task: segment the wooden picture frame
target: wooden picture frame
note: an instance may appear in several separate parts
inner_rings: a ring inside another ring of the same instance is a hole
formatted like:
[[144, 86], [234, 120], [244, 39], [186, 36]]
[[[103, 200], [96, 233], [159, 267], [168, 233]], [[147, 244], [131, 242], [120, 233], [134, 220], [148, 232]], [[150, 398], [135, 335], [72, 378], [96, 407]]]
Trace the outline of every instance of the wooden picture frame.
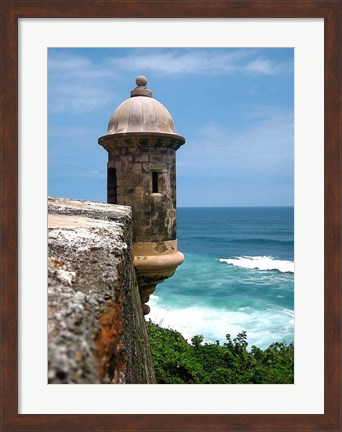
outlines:
[[[2, 0], [2, 76], [1, 95], [2, 99], [1, 158], [1, 209], [2, 223], [1, 264], [2, 332], [1, 381], [2, 431], [93, 431], [132, 430], [141, 431], [260, 430], [264, 431], [277, 430], [287, 431], [312, 430], [341, 431], [340, 321], [341, 293], [341, 98], [341, 6], [340, 0], [326, 1], [319, 0], [219, 1], [191, 1], [100, 0], [91, 2], [84, 0], [71, 1], [57, 0]], [[325, 199], [325, 261], [324, 291], [325, 313], [324, 414], [254, 415], [168, 415], [164, 414], [146, 415], [119, 414], [115, 415], [36, 415], [18, 414], [18, 206], [18, 18], [111, 18], [324, 18], [325, 32], [325, 87], [324, 120], [325, 130], [324, 162], [325, 176], [324, 185]]]

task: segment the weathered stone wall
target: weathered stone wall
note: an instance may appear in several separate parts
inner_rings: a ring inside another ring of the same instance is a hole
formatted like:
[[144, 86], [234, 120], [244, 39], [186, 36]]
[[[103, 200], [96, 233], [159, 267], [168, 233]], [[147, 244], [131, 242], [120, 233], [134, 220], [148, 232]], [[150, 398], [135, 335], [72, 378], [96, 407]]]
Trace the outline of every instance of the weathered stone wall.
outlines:
[[[134, 224], [133, 242], [172, 240], [176, 240], [176, 149], [179, 144], [171, 137], [155, 136], [146, 134], [142, 136], [109, 137], [104, 140], [102, 145], [108, 150], [109, 156], [107, 167], [116, 169], [117, 203], [121, 205], [128, 205], [132, 207]], [[157, 173], [158, 179], [158, 193], [153, 193], [153, 173]]]
[[131, 211], [128, 207], [82, 201], [75, 201], [53, 198], [49, 198], [48, 271], [48, 324], [49, 383], [155, 383], [155, 377], [138, 287], [133, 266], [131, 253], [132, 231]]

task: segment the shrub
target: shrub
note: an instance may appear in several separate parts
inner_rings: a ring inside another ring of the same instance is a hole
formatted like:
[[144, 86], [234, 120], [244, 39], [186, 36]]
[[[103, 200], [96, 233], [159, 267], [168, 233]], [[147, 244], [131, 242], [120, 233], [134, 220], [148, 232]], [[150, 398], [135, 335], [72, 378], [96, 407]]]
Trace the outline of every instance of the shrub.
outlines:
[[230, 334], [226, 334], [226, 342], [221, 346], [218, 340], [214, 343], [203, 343], [204, 338], [200, 335], [194, 336], [189, 344], [180, 333], [174, 330], [164, 329], [149, 320], [147, 326], [155, 370], [158, 383], [177, 384], [280, 384], [290, 384], [294, 382], [294, 344], [274, 343], [264, 350], [253, 346], [248, 351], [247, 333], [244, 331], [240, 333], [232, 340]]

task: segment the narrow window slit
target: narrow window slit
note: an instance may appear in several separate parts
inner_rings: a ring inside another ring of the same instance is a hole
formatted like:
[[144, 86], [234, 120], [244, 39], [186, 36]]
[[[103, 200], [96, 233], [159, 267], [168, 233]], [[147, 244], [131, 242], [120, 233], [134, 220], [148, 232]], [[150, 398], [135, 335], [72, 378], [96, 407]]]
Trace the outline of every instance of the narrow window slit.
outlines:
[[116, 169], [114, 168], [108, 168], [107, 175], [107, 202], [113, 204], [117, 204], [117, 188]]
[[158, 188], [159, 174], [158, 172], [152, 172], [152, 191], [153, 193], [157, 193], [159, 192]]

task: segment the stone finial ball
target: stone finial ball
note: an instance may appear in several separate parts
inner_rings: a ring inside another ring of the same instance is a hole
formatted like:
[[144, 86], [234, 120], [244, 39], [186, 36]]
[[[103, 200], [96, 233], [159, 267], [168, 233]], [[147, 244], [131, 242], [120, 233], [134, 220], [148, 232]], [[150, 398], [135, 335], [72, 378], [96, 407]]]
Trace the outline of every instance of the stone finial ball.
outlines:
[[136, 83], [140, 88], [140, 86], [145, 87], [147, 84], [147, 78], [144, 76], [138, 76], [136, 79]]

